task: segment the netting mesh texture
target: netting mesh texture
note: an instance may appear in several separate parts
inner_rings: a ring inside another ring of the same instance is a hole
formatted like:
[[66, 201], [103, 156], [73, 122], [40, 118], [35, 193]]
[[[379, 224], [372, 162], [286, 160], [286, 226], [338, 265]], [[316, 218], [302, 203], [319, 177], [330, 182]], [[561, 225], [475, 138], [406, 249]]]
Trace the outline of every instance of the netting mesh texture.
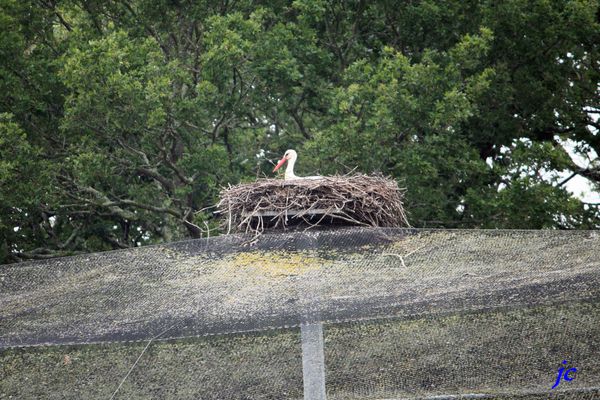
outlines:
[[[0, 398], [86, 398], [271, 399], [303, 399], [302, 353], [300, 327], [304, 322], [323, 322], [326, 391], [328, 399], [464, 398], [600, 399], [600, 235], [594, 232], [521, 231], [437, 231], [357, 228], [332, 231], [263, 235], [257, 244], [246, 246], [244, 237], [230, 236], [0, 267]], [[563, 359], [578, 370], [575, 378], [551, 390]]]

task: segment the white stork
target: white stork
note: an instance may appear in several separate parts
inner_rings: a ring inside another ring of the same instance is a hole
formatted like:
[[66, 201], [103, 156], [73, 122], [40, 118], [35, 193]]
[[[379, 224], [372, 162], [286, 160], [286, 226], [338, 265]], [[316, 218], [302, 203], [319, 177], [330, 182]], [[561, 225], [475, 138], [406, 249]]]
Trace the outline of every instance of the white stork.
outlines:
[[284, 178], [285, 180], [304, 179], [322, 179], [322, 176], [315, 176], [299, 177], [295, 175], [294, 170], [294, 166], [297, 159], [297, 151], [291, 149], [287, 150], [282, 158], [274, 168], [273, 172], [277, 171], [287, 160], [288, 163], [286, 167]]

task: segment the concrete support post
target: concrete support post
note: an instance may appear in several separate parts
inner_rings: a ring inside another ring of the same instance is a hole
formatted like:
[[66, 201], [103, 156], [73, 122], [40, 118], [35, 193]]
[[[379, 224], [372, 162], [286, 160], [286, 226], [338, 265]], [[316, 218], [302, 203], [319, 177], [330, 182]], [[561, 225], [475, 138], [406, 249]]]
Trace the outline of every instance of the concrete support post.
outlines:
[[304, 392], [304, 400], [326, 400], [325, 383], [325, 370], [324, 355], [323, 332], [323, 325], [321, 322], [307, 323], [301, 325], [302, 356], [303, 370]]

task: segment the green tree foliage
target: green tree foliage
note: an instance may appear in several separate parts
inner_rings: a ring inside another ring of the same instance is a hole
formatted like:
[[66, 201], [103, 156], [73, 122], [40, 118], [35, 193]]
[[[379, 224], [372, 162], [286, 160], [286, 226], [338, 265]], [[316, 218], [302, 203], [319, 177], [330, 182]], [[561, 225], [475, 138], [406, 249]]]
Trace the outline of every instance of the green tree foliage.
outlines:
[[300, 150], [300, 173], [380, 172], [394, 177], [407, 188], [407, 205], [413, 226], [484, 228], [600, 228], [598, 204], [584, 204], [564, 189], [567, 178], [578, 175], [587, 178], [600, 190], [600, 161], [591, 159], [585, 166], [571, 156], [597, 157], [600, 152], [599, 116], [600, 38], [598, 0], [418, 1], [333, 1], [311, 0], [280, 1], [62, 0], [0, 0], [0, 257], [2, 262], [119, 248], [216, 233], [212, 208], [221, 186], [270, 174], [273, 160], [289, 148]]

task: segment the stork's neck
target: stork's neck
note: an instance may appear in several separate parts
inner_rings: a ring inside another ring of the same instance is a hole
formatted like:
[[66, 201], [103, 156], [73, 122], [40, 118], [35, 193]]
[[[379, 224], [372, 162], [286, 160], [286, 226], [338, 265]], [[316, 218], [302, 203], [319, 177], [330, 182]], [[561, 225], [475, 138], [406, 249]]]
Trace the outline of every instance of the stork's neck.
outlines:
[[285, 180], [293, 179], [297, 178], [297, 177], [294, 172], [294, 166], [296, 161], [296, 157], [292, 157], [288, 160], [287, 164], [284, 177]]

